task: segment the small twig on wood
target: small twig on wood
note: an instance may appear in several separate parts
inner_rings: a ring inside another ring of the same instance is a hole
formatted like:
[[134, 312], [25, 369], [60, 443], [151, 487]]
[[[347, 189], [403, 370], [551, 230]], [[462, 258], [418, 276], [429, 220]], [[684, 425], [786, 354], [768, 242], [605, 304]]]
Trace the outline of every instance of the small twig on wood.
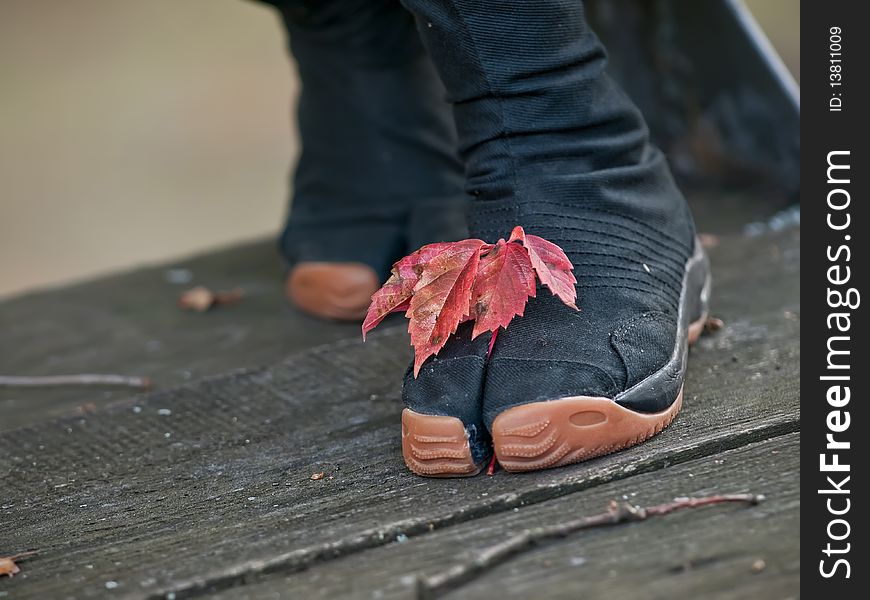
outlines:
[[152, 382], [148, 377], [129, 376], [110, 374], [75, 374], [73, 375], [43, 376], [6, 376], [0, 375], [0, 387], [34, 387], [79, 385], [86, 386], [124, 386], [145, 389], [152, 387]]
[[546, 540], [564, 537], [579, 530], [611, 526], [627, 522], [642, 521], [654, 516], [662, 516], [681, 509], [728, 503], [740, 503], [757, 504], [765, 498], [761, 495], [749, 494], [733, 494], [691, 498], [678, 498], [671, 502], [649, 507], [639, 507], [629, 503], [610, 501], [607, 512], [551, 525], [528, 529], [482, 551], [473, 559], [430, 577], [419, 575], [416, 579], [417, 586], [416, 593], [419, 600], [426, 600], [439, 597], [471, 580], [515, 555]]

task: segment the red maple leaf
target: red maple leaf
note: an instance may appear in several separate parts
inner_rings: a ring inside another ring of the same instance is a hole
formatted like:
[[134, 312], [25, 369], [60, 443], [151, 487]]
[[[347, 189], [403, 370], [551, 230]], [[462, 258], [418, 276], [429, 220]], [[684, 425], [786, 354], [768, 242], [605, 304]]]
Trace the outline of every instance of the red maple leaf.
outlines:
[[522, 316], [529, 297], [535, 297], [535, 276], [567, 305], [575, 309], [576, 291], [572, 263], [558, 246], [537, 236], [525, 234], [521, 227], [515, 227], [508, 242], [502, 239], [493, 245], [476, 239], [427, 245], [394, 264], [390, 278], [374, 295], [362, 328], [363, 337], [390, 313], [404, 310], [408, 318], [411, 343], [415, 350], [414, 373], [415, 378], [425, 360], [438, 353], [462, 321], [475, 320], [472, 338], [488, 331], [495, 333], [501, 328], [506, 328], [514, 316]]
[[473, 303], [473, 314], [475, 321], [472, 339], [487, 331], [494, 331], [501, 327], [506, 327], [514, 316], [522, 316], [528, 297], [534, 297], [536, 292], [535, 283], [535, 275], [529, 254], [521, 244], [507, 243], [502, 238], [481, 260], [472, 293]]
[[434, 243], [422, 247], [413, 253], [396, 262], [392, 267], [390, 279], [372, 296], [372, 300], [363, 324], [363, 340], [365, 340], [366, 333], [375, 327], [388, 315], [393, 312], [404, 311], [408, 309], [413, 290], [419, 279], [423, 266], [439, 253], [450, 247], [453, 243]]
[[573, 265], [559, 246], [540, 237], [532, 235], [526, 235], [522, 227], [518, 226], [513, 230], [509, 241], [520, 241], [527, 250], [533, 267], [542, 284], [546, 286], [567, 305], [575, 309], [576, 291], [575, 287], [576, 279], [572, 271]]
[[457, 242], [436, 255], [423, 266], [422, 273], [415, 287], [406, 316], [410, 319], [409, 330], [412, 345], [415, 349], [414, 375], [417, 375], [422, 364], [429, 356], [437, 354], [464, 319], [470, 315], [471, 307], [470, 303], [471, 293], [480, 260], [480, 250], [486, 244], [480, 240], [473, 239]]

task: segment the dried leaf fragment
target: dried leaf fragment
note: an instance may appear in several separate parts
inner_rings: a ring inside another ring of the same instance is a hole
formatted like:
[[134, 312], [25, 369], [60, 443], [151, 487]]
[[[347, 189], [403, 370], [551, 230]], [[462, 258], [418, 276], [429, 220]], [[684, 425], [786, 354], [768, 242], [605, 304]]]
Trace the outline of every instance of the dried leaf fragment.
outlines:
[[39, 551], [29, 551], [27, 552], [23, 552], [7, 557], [0, 557], [0, 577], [4, 576], [13, 577], [21, 571], [20, 567], [16, 563], [18, 560], [37, 554]]
[[709, 332], [715, 332], [720, 330], [724, 327], [724, 323], [721, 319], [713, 317], [708, 317], [704, 323], [704, 331]]
[[752, 573], [759, 573], [763, 571], [766, 567], [766, 562], [762, 559], [757, 559], [752, 563], [751, 568]]
[[241, 300], [244, 294], [242, 288], [235, 288], [231, 290], [214, 292], [205, 286], [197, 286], [184, 292], [179, 296], [178, 303], [179, 307], [200, 312], [204, 312], [214, 307], [233, 304]]
[[720, 239], [718, 235], [707, 233], [699, 233], [697, 237], [701, 244], [704, 249], [711, 249], [716, 247], [720, 244]]

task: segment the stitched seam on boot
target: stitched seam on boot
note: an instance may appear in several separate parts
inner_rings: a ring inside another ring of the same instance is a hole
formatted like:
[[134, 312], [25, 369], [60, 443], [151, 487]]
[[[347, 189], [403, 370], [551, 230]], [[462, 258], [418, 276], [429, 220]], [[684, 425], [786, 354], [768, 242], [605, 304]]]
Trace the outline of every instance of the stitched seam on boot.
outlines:
[[[575, 219], [590, 223], [612, 226], [643, 238], [660, 247], [663, 241], [655, 239], [650, 236], [639, 231], [634, 230], [616, 222], [603, 220], [593, 219], [583, 215], [569, 215], [536, 211], [535, 216], [551, 217], [565, 219]], [[676, 254], [681, 254], [680, 250], [675, 248], [667, 248], [672, 252]], [[587, 229], [579, 228], [582, 231]]]
[[[601, 236], [618, 240], [623, 242], [636, 244], [652, 255], [663, 254], [660, 260], [666, 260], [680, 266], [681, 271], [686, 260], [686, 256], [677, 250], [665, 247], [648, 238], [642, 240], [635, 237], [625, 237], [614, 232], [609, 233], [604, 236], [601, 231], [578, 226], [564, 225], [560, 225], [557, 229], [585, 233], [595, 236]], [[555, 242], [557, 241], [579, 243], [596, 243], [622, 249], [622, 246], [607, 244], [594, 239], [578, 240], [575, 238], [565, 238], [551, 235], [546, 238]], [[664, 255], [663, 251], [666, 251], [674, 256]]]
[[[647, 264], [652, 268], [661, 272], [666, 276], [671, 277], [676, 282], [682, 282], [683, 270], [677, 272], [676, 267], [670, 264], [649, 259], [642, 253], [636, 250], [609, 244], [602, 244], [595, 242], [583, 241], [582, 244], [588, 244], [605, 245], [612, 248], [616, 248], [630, 252], [637, 257], [631, 260], [639, 264]], [[587, 257], [618, 258], [625, 261], [628, 257], [622, 255], [609, 252], [593, 252], [586, 250], [579, 250], [571, 253], [573, 257]], [[603, 263], [583, 263], [589, 266], [600, 266], [604, 267], [610, 265]], [[558, 244], [562, 239], [551, 237], [548, 240]], [[572, 261], [573, 264], [577, 265], [582, 263], [577, 263]]]
[[[572, 261], [575, 267], [591, 267], [600, 268], [604, 270], [609, 270], [624, 271], [630, 273], [635, 273], [642, 276], [646, 275], [657, 281], [662, 285], [666, 287], [671, 291], [679, 294], [682, 287], [682, 281], [678, 284], [674, 281], [669, 281], [653, 273], [642, 270], [640, 266], [632, 268], [602, 263], [578, 262]], [[609, 255], [618, 258], [623, 258], [616, 255]], [[637, 281], [643, 281], [642, 279]]]
[[[588, 207], [583, 207], [585, 211], [611, 215], [620, 219], [629, 221], [653, 231], [659, 234], [666, 236], [680, 246], [684, 247], [688, 250], [691, 250], [691, 244], [681, 240], [677, 237], [665, 231], [660, 230], [645, 222], [628, 215], [622, 214], [611, 210], [593, 206]], [[551, 200], [543, 199], [538, 201], [539, 204], [550, 204], [558, 206], [568, 206], [575, 207], [575, 205], [566, 204]]]

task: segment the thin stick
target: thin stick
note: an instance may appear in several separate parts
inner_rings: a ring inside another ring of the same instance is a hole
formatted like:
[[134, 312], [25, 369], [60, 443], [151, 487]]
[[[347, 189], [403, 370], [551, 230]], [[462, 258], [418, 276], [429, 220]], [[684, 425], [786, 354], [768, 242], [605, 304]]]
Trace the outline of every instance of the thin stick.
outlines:
[[417, 576], [417, 598], [424, 600], [439, 597], [474, 579], [488, 570], [502, 563], [506, 560], [546, 540], [564, 537], [579, 530], [617, 525], [622, 523], [646, 520], [651, 517], [665, 515], [681, 509], [728, 503], [738, 503], [757, 504], [765, 498], [761, 495], [749, 494], [733, 494], [691, 498], [678, 498], [671, 502], [645, 508], [626, 503], [620, 503], [613, 501], [609, 504], [607, 512], [551, 525], [528, 529], [482, 551], [470, 561], [429, 577], [421, 575]]
[[0, 375], [0, 387], [34, 387], [79, 385], [86, 386], [124, 386], [142, 389], [148, 389], [153, 385], [148, 377], [129, 376], [110, 374], [76, 374], [74, 375], [42, 376], [6, 376]]
[[11, 560], [14, 561], [29, 557], [38, 554], [40, 550], [33, 550], [31, 551], [24, 551], [11, 556], [5, 557], [1, 557], [7, 560]]

